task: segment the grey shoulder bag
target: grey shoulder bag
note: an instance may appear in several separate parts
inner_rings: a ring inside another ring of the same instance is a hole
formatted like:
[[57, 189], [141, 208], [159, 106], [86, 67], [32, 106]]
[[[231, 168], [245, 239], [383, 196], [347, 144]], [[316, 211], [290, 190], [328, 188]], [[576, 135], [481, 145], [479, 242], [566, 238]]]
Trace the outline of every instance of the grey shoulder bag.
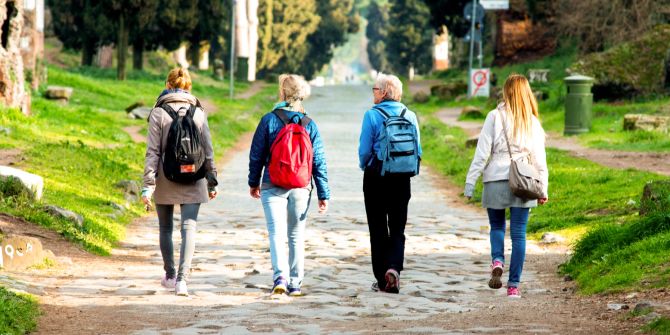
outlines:
[[509, 185], [514, 195], [523, 199], [532, 200], [540, 199], [544, 196], [543, 191], [543, 186], [536, 168], [531, 164], [529, 164], [521, 160], [515, 161], [512, 156], [511, 149], [505, 125], [504, 115], [502, 115], [501, 122], [502, 120], [503, 131], [507, 145], [510, 158]]

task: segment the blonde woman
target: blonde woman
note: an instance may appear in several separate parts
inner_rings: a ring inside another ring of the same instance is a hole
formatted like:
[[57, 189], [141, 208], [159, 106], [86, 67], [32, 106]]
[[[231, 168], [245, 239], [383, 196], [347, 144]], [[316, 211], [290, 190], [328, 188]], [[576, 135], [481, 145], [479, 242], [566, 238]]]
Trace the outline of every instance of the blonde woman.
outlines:
[[[489, 220], [491, 226], [490, 237], [492, 263], [489, 287], [496, 289], [502, 287], [501, 279], [505, 263], [504, 250], [505, 224], [506, 226], [505, 209], [510, 208], [510, 232], [512, 243], [512, 249], [507, 286], [507, 296], [513, 298], [520, 298], [519, 284], [525, 258], [526, 240], [526, 230], [530, 209], [548, 201], [548, 173], [545, 149], [545, 133], [539, 121], [537, 103], [526, 78], [522, 75], [511, 74], [504, 84], [503, 95], [504, 102], [488, 114], [479, 138], [473, 161], [468, 172], [464, 194], [468, 198], [472, 197], [478, 179], [483, 172], [484, 189], [482, 196], [482, 206], [487, 209]], [[521, 199], [513, 194], [509, 186], [510, 157], [505, 135], [505, 129], [514, 160], [526, 159], [533, 163], [537, 169], [544, 186], [543, 197], [538, 200]]]
[[[186, 281], [189, 273], [195, 246], [195, 237], [197, 217], [200, 205], [216, 197], [216, 167], [214, 162], [211, 138], [206, 116], [198, 99], [189, 93], [192, 85], [190, 75], [186, 69], [176, 68], [169, 72], [166, 82], [166, 89], [160, 94], [148, 120], [149, 124], [142, 194], [142, 200], [149, 209], [153, 195], [159, 222], [159, 239], [165, 274], [160, 283], [165, 287], [174, 289], [177, 295], [188, 296]], [[185, 168], [184, 173], [173, 173], [168, 156], [171, 147], [168, 143], [173, 122], [186, 122], [197, 135], [188, 139], [194, 141], [196, 136], [200, 144], [195, 150], [202, 163], [198, 168], [196, 163], [180, 166]], [[175, 271], [174, 252], [172, 237], [173, 227], [173, 214], [175, 205], [181, 205], [181, 244], [178, 271]]]
[[[279, 76], [279, 102], [274, 106], [273, 110], [262, 118], [255, 132], [250, 152], [248, 183], [251, 197], [261, 200], [266, 218], [273, 271], [273, 294], [287, 293], [291, 296], [302, 296], [301, 287], [304, 275], [304, 240], [307, 212], [310, 202], [313, 181], [317, 189], [319, 212], [326, 213], [330, 196], [324, 148], [316, 123], [308, 117], [302, 102], [309, 94], [309, 86], [301, 76], [289, 74]], [[284, 153], [299, 151], [300, 155], [280, 156]], [[305, 159], [295, 160], [298, 156]], [[288, 238], [288, 254], [286, 248]]]

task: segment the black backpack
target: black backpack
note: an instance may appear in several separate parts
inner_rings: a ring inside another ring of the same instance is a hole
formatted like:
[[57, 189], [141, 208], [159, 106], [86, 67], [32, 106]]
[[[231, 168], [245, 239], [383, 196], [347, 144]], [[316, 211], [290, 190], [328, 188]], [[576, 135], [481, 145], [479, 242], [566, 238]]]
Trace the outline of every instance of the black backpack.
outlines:
[[196, 105], [191, 105], [187, 112], [182, 116], [167, 104], [164, 104], [160, 107], [167, 112], [173, 120], [170, 126], [163, 158], [163, 171], [167, 179], [174, 182], [186, 184], [190, 184], [205, 177], [206, 172], [204, 163], [205, 159], [205, 152], [201, 137], [200, 131], [194, 122], [193, 117], [196, 110]]

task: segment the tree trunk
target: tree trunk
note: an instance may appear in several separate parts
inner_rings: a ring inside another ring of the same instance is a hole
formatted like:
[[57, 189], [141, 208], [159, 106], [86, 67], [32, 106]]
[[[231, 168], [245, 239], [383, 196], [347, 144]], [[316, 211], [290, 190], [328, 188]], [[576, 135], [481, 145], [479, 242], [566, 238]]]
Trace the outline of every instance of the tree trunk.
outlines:
[[117, 58], [117, 80], [126, 80], [126, 63], [128, 44], [128, 33], [125, 21], [125, 14], [122, 12], [119, 18], [119, 23], [118, 42], [117, 49], [118, 53]]
[[96, 49], [93, 43], [91, 43], [85, 42], [82, 48], [82, 66], [92, 66]]
[[142, 38], [138, 38], [134, 41], [133, 46], [133, 66], [134, 70], [143, 70], [143, 61], [144, 41]]
[[190, 62], [194, 68], [197, 68], [200, 62], [200, 41], [191, 41], [190, 49], [191, 57], [191, 62]]

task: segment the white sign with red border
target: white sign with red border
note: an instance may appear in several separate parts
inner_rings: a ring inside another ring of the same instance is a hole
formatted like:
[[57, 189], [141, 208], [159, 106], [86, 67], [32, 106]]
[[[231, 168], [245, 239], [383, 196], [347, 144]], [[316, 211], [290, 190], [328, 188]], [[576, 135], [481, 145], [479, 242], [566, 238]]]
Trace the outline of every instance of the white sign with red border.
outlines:
[[470, 75], [469, 84], [468, 86], [470, 91], [468, 95], [471, 97], [489, 97], [490, 87], [490, 75], [491, 73], [489, 68], [478, 69], [472, 68]]

